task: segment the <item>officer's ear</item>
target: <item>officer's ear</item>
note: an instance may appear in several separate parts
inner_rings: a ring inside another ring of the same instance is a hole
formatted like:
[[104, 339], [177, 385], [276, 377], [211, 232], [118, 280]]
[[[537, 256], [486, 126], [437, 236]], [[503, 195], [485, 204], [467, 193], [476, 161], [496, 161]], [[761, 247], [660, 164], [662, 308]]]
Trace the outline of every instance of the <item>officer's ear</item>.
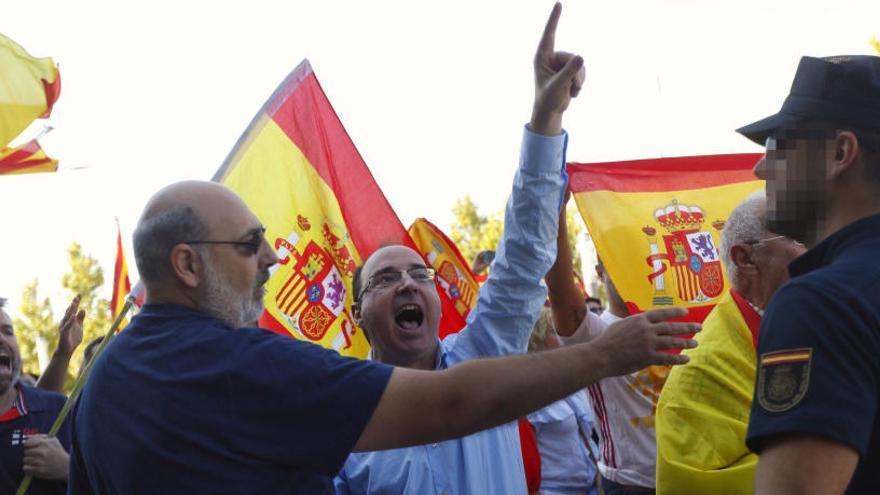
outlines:
[[854, 166], [858, 159], [860, 153], [861, 143], [859, 143], [858, 138], [852, 131], [846, 130], [838, 132], [835, 139], [825, 144], [833, 148], [826, 151], [830, 156], [833, 152], [833, 156], [827, 168], [827, 175], [829, 179], [839, 177]]
[[739, 272], [747, 272], [756, 270], [756, 266], [753, 254], [754, 254], [754, 250], [753, 246], [742, 244], [736, 244], [730, 248], [730, 258]]

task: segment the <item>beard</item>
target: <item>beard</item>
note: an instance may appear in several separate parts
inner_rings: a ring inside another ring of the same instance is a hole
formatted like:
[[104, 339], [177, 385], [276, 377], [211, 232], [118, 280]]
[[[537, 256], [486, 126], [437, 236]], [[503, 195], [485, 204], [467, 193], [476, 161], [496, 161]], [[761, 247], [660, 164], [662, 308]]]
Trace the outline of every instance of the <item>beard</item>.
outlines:
[[768, 195], [766, 226], [769, 231], [786, 236], [809, 246], [814, 245], [824, 226], [828, 203], [820, 184], [814, 182], [815, 186], [811, 189], [807, 188], [799, 190], [777, 191], [772, 196]]
[[262, 315], [264, 307], [263, 302], [264, 289], [263, 285], [268, 278], [268, 272], [261, 274], [255, 282], [254, 287], [250, 290], [238, 292], [230, 285], [214, 267], [208, 258], [204, 264], [205, 269], [203, 283], [199, 291], [197, 303], [199, 310], [219, 320], [233, 329], [241, 328], [253, 324]]

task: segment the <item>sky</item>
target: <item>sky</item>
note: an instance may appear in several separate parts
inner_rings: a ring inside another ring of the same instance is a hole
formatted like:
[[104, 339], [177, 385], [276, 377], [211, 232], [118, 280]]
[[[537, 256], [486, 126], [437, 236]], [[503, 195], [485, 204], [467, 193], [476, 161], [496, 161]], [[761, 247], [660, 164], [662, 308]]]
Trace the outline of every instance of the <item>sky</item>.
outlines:
[[[469, 194], [486, 214], [502, 209], [516, 167], [522, 128], [530, 116], [533, 94], [532, 57], [552, 1], [296, 1], [202, 2], [46, 1], [6, 3], [0, 30], [36, 56], [51, 56], [60, 66], [63, 90], [50, 119], [33, 125], [24, 136], [31, 137], [48, 124], [54, 129], [40, 141], [47, 152], [61, 161], [59, 173], [0, 178], [0, 217], [2, 224], [0, 295], [8, 297], [15, 316], [24, 284], [37, 277], [41, 296], [51, 296], [58, 312], [67, 304], [59, 282], [68, 265], [65, 249], [76, 240], [103, 265], [107, 281], [104, 293], [109, 297], [118, 217], [133, 279], [137, 279], [129, 237], [144, 203], [158, 188], [181, 179], [209, 179], [271, 92], [302, 59], [308, 58], [328, 97], [385, 194], [405, 225], [422, 215], [448, 231], [455, 200]], [[583, 55], [587, 72], [586, 86], [565, 115], [569, 161], [587, 162], [720, 153], [757, 152], [762, 149], [733, 132], [735, 128], [777, 111], [787, 94], [800, 55], [871, 54], [870, 38], [880, 35], [880, 2], [795, 0], [625, 0], [613, 2], [564, 1], [556, 48]]]

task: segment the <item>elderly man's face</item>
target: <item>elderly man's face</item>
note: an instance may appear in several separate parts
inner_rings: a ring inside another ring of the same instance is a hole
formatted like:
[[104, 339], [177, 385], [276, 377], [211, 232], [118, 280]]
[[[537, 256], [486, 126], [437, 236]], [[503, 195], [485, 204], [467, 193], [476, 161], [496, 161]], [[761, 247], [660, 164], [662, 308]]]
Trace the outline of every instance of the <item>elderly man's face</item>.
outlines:
[[403, 274], [399, 280], [388, 285], [375, 282], [385, 273], [424, 268], [425, 264], [421, 256], [413, 250], [403, 246], [389, 246], [376, 251], [365, 264], [362, 271], [363, 288], [367, 288], [360, 300], [357, 322], [367, 331], [372, 345], [386, 362], [403, 362], [423, 356], [435, 349], [438, 340], [440, 313], [440, 302], [436, 286], [432, 280], [419, 280], [408, 274]]
[[0, 394], [6, 393], [9, 389], [17, 380], [20, 374], [21, 368], [21, 359], [18, 345], [11, 318], [4, 310], [0, 309]]
[[214, 206], [211, 210], [203, 214], [210, 231], [210, 240], [248, 242], [250, 245], [218, 244], [204, 244], [197, 246], [204, 265], [203, 279], [196, 291], [196, 302], [201, 310], [223, 321], [234, 329], [251, 324], [262, 314], [265, 291], [264, 285], [269, 277], [269, 267], [277, 261], [277, 257], [265, 239], [263, 226], [252, 212], [239, 201], [229, 201]]
[[775, 291], [789, 279], [788, 265], [796, 258], [806, 251], [805, 246], [787, 237], [772, 234], [768, 238], [751, 245], [755, 265], [757, 269], [758, 286], [759, 290], [757, 296], [760, 300], [752, 301], [761, 308], [765, 308]]

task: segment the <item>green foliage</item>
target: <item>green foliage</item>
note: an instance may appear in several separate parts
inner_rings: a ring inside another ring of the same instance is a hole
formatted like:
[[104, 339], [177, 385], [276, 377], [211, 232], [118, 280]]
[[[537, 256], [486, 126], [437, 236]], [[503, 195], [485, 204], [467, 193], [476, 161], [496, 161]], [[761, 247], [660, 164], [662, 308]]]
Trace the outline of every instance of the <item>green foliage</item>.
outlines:
[[[71, 270], [62, 276], [62, 285], [69, 295], [65, 302], [65, 308], [77, 293], [81, 295], [80, 309], [85, 310], [86, 316], [83, 328], [83, 342], [71, 357], [65, 391], [69, 391], [72, 387], [74, 378], [81, 365], [85, 346], [96, 337], [104, 335], [112, 322], [110, 317], [109, 300], [98, 297], [98, 293], [103, 285], [104, 279], [103, 271], [95, 258], [83, 252], [82, 248], [78, 243], [74, 243], [67, 249]], [[44, 367], [47, 363], [39, 363], [37, 356], [37, 341], [42, 340], [48, 348], [49, 358], [57, 346], [59, 321], [54, 319], [49, 297], [39, 300], [36, 280], [23, 288], [20, 315], [14, 323], [21, 352], [24, 371], [37, 374], [41, 373], [40, 364]]]
[[98, 292], [104, 284], [104, 278], [103, 271], [95, 258], [82, 252], [82, 248], [76, 241], [67, 249], [70, 263], [70, 271], [63, 276], [62, 285], [68, 292], [68, 301], [72, 300], [77, 294], [81, 294], [80, 309], [85, 311], [86, 316], [83, 328], [83, 343], [74, 353], [70, 360], [69, 377], [66, 388], [72, 387], [72, 379], [78, 371], [81, 365], [85, 346], [94, 339], [105, 334], [112, 323], [108, 299], [98, 298]]
[[[456, 218], [450, 229], [450, 237], [456, 244], [468, 263], [472, 262], [477, 253], [485, 249], [496, 250], [503, 231], [503, 208], [487, 216], [480, 215], [477, 206], [468, 195], [457, 200], [452, 212]], [[575, 270], [582, 273], [581, 266], [581, 257], [577, 247], [577, 238], [586, 231], [576, 207], [569, 207], [566, 213], [570, 246], [572, 250]]]
[[40, 301], [38, 295], [38, 283], [35, 278], [31, 283], [27, 284], [22, 291], [21, 304], [19, 310], [20, 316], [14, 319], [14, 324], [21, 355], [23, 372], [37, 374], [41, 372], [37, 351], [38, 341], [42, 341], [49, 348], [49, 357], [57, 344], [54, 319], [50, 301], [48, 297]]

